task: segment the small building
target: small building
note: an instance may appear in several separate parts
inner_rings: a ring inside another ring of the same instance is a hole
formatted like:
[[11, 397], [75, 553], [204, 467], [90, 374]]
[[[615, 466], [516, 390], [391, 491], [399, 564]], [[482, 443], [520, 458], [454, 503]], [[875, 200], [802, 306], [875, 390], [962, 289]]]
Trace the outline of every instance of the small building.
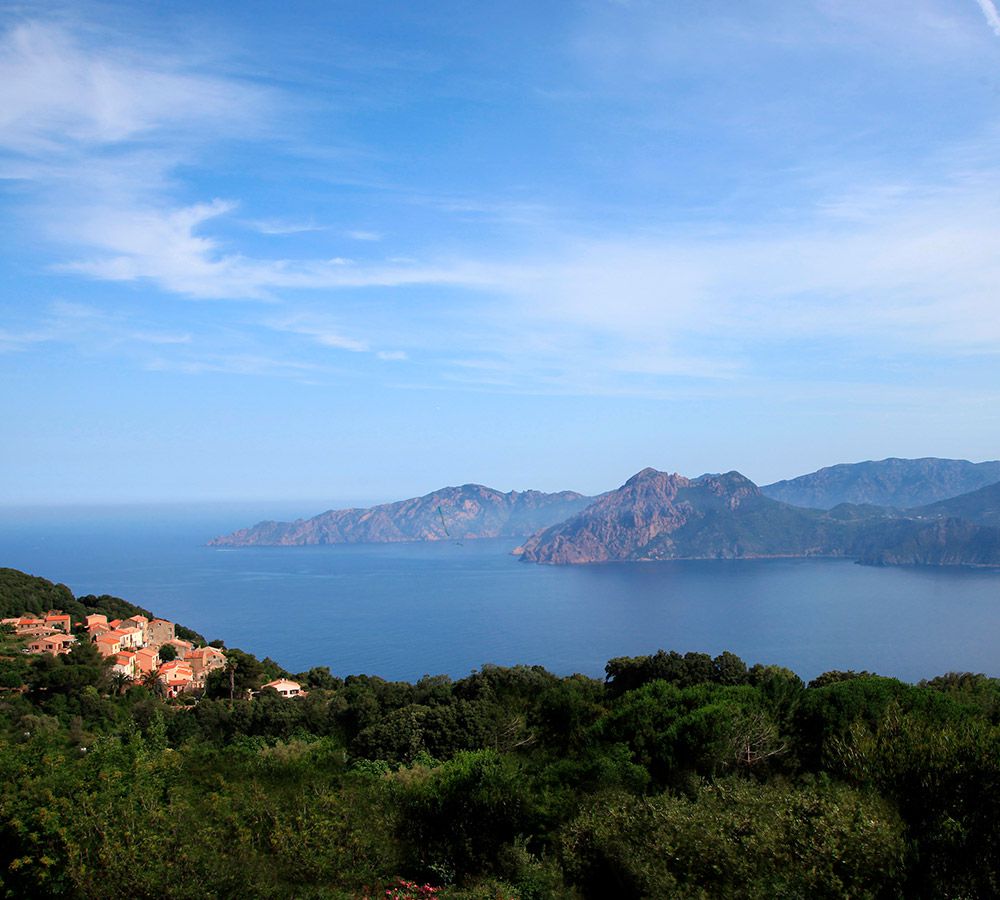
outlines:
[[112, 672], [123, 674], [132, 679], [136, 678], [137, 672], [135, 656], [135, 652], [129, 651], [125, 651], [117, 654], [114, 663], [111, 668]]
[[194, 682], [194, 674], [191, 668], [183, 661], [178, 659], [164, 663], [158, 668], [158, 678], [163, 687], [167, 697], [175, 697], [184, 692], [194, 690], [198, 687]]
[[178, 659], [185, 659], [194, 651], [194, 646], [191, 642], [176, 638], [173, 638], [163, 643], [171, 645], [176, 649]]
[[57, 629], [46, 623], [44, 619], [23, 616], [14, 620], [5, 620], [5, 624], [11, 624], [14, 628], [16, 635], [21, 636], [43, 636], [55, 633]]
[[122, 649], [119, 634], [115, 631], [110, 631], [104, 634], [100, 634], [95, 638], [95, 643], [102, 656], [109, 657], [118, 654]]
[[122, 647], [132, 650], [137, 650], [144, 646], [143, 634], [142, 629], [135, 625], [124, 622], [114, 630], [120, 636], [120, 640]]
[[146, 630], [148, 644], [157, 648], [163, 644], [174, 640], [176, 636], [174, 623], [159, 618], [155, 618], [148, 623]]
[[148, 642], [148, 637], [149, 619], [141, 615], [135, 615], [126, 620], [123, 624], [137, 628], [141, 635], [141, 646], [145, 646]]
[[85, 625], [89, 632], [94, 626], [99, 624], [104, 626], [109, 630], [108, 620], [106, 615], [102, 614], [90, 614], [85, 617]]
[[55, 630], [60, 631], [66, 634], [70, 633], [72, 629], [71, 617], [57, 610], [51, 610], [46, 615], [44, 619], [45, 625]]
[[157, 670], [160, 664], [160, 660], [158, 650], [150, 647], [146, 647], [136, 651], [134, 655], [135, 661], [135, 665], [138, 674], [145, 675]]
[[103, 634], [106, 634], [114, 630], [105, 622], [95, 622], [88, 625], [87, 629], [92, 641], [96, 641], [97, 637]]
[[28, 646], [28, 652], [35, 654], [47, 653], [53, 655], [63, 655], [69, 652], [76, 640], [74, 636], [60, 633], [36, 637]]
[[277, 679], [262, 686], [261, 691], [268, 689], [272, 689], [278, 692], [280, 696], [287, 698], [292, 698], [306, 695], [305, 694], [298, 683], [287, 679]]
[[217, 648], [206, 646], [192, 651], [184, 657], [185, 662], [189, 663], [193, 671], [195, 679], [200, 685], [204, 685], [208, 675], [212, 671], [224, 668], [226, 664], [225, 654]]

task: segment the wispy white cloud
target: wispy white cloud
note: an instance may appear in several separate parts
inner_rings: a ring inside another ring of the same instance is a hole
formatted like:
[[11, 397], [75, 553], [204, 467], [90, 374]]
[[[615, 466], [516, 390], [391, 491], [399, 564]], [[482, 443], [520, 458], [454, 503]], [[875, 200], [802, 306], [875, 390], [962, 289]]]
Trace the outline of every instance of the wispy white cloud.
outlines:
[[260, 115], [266, 100], [261, 90], [229, 80], [188, 71], [180, 59], [121, 46], [95, 53], [82, 46], [77, 37], [60, 26], [37, 21], [15, 25], [0, 38], [0, 148], [27, 154], [66, 152], [74, 148], [143, 140], [167, 129], [206, 127], [214, 134], [236, 127], [244, 133]]
[[232, 208], [221, 202], [155, 216], [145, 224], [120, 218], [106, 228], [87, 226], [117, 255], [73, 267], [91, 277], [112, 280], [151, 279], [165, 290], [192, 297], [269, 297], [280, 291], [287, 307], [293, 292], [328, 292], [367, 286], [389, 289], [395, 303], [405, 303], [406, 288], [423, 285], [464, 288], [466, 299], [454, 308], [407, 306], [405, 334], [388, 330], [355, 305], [341, 316], [277, 314], [264, 324], [275, 331], [302, 336], [314, 344], [354, 352], [391, 352], [382, 348], [403, 345], [433, 352], [458, 378], [596, 388], [595, 378], [615, 387], [631, 377], [644, 386], [649, 379], [733, 379], [753, 371], [755, 356], [783, 342], [824, 341], [828, 346], [855, 347], [872, 354], [916, 351], [935, 354], [992, 353], [1000, 343], [1000, 320], [993, 313], [995, 283], [1000, 283], [1000, 233], [989, 198], [996, 187], [990, 173], [963, 178], [927, 191], [900, 183], [850, 190], [821, 202], [810, 216], [793, 224], [692, 234], [622, 235], [580, 238], [568, 233], [547, 242], [543, 252], [502, 260], [462, 259], [434, 263], [360, 264], [347, 260], [264, 260], [223, 252], [220, 242], [197, 236], [197, 228]]
[[[147, 284], [185, 298], [269, 301], [277, 311], [262, 327], [310, 346], [398, 361], [434, 357], [438, 376], [463, 384], [563, 392], [650, 392], [673, 380], [729, 383], [754, 377], [755, 359], [777, 345], [817, 341], [867, 352], [991, 353], [1000, 343], [1000, 320], [993, 312], [994, 286], [1000, 282], [1000, 230], [992, 201], [1000, 185], [988, 166], [938, 174], [933, 184], [909, 184], [904, 177], [873, 184], [842, 184], [811, 209], [798, 205], [795, 222], [712, 223], [696, 231], [555, 223], [547, 205], [530, 200], [503, 202], [471, 197], [434, 197], [414, 191], [412, 200], [462, 221], [490, 221], [518, 233], [520, 251], [491, 253], [488, 246], [455, 240], [448, 252], [387, 247], [384, 259], [336, 254], [323, 258], [290, 257], [286, 242], [276, 240], [273, 255], [246, 252], [234, 223], [237, 200], [180, 201], [175, 172], [198, 155], [197, 147], [224, 134], [251, 135], [267, 117], [269, 97], [254, 86], [192, 70], [171, 56], [91, 47], [63, 29], [37, 24], [16, 27], [0, 41], [0, 174], [41, 185], [35, 212], [66, 253], [59, 271], [104, 282]], [[117, 322], [117, 339], [165, 347], [155, 365], [193, 372], [219, 371], [285, 375], [324, 364], [235, 348], [214, 355], [201, 346], [182, 353], [192, 336]], [[577, 41], [579, 56], [616, 72], [648, 57], [663, 60], [651, 78], [684, 61], [685, 30], [657, 18], [658, 31], [624, 26], [603, 45]], [[335, 305], [339, 293], [365, 287], [401, 314], [395, 326], [376, 320], [362, 304], [327, 318], [293, 312], [302, 294]], [[376, 230], [343, 230], [293, 216], [239, 221], [270, 237], [324, 230], [345, 240], [373, 243], [384, 239]], [[0, 332], [0, 348], [26, 347], [70, 333], [65, 309], [60, 324]], [[867, 22], [863, 4], [820, 4], [825, 15]], [[746, 35], [727, 20], [712, 20], [724, 43], [744, 45]], [[802, 32], [790, 26], [771, 35], [778, 43]], [[991, 26], [997, 10], [989, 0], [978, 0]], [[426, 300], [432, 287], [451, 301]]]
[[976, 0], [991, 30], [1000, 38], [1000, 13], [992, 0]]
[[143, 367], [150, 371], [174, 372], [187, 375], [222, 374], [290, 378], [299, 378], [304, 375], [322, 374], [325, 370], [323, 366], [313, 363], [270, 355], [231, 353], [210, 353], [197, 358], [155, 357], [146, 361]]
[[346, 336], [336, 329], [335, 322], [317, 320], [316, 317], [299, 314], [280, 318], [273, 318], [264, 322], [266, 326], [276, 331], [306, 336], [320, 346], [356, 352], [366, 352], [370, 349], [368, 343]]
[[0, 329], [0, 351], [19, 351], [44, 343], [58, 343], [71, 345], [84, 350], [118, 350], [147, 346], [190, 345], [193, 339], [191, 333], [162, 328], [134, 318], [110, 313], [87, 304], [58, 301], [50, 304], [33, 327], [18, 330]]
[[203, 234], [204, 225], [236, 208], [233, 202], [216, 200], [182, 208], [102, 207], [85, 209], [60, 226], [60, 231], [76, 245], [91, 248], [91, 257], [58, 265], [58, 270], [114, 282], [150, 281], [169, 292], [200, 299], [275, 299], [275, 291], [371, 287], [394, 287], [423, 284], [486, 284], [491, 278], [484, 266], [471, 262], [455, 264], [424, 264], [414, 261], [388, 261], [361, 265], [345, 257], [300, 260], [253, 258], [227, 249], [220, 240]]
[[274, 219], [270, 220], [255, 220], [247, 223], [251, 228], [261, 234], [281, 236], [317, 232], [326, 230], [326, 226], [320, 225], [312, 221], [300, 221]]

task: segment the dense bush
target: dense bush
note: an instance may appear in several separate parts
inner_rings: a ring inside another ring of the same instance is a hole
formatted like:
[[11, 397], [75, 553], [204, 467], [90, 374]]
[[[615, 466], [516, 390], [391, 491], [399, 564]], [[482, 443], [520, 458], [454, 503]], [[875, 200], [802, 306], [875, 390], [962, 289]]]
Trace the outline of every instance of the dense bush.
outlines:
[[[363, 675], [340, 679], [322, 667], [294, 676], [310, 689], [307, 697], [288, 701], [269, 691], [248, 700], [243, 691], [284, 672], [275, 662], [228, 650], [235, 669], [213, 674], [206, 696], [193, 705], [165, 701], [146, 685], [114, 686], [105, 663], [86, 642], [64, 658], [26, 657], [17, 638], [0, 634], [0, 895], [100, 898], [119, 892], [158, 899], [214, 896], [293, 897], [437, 896], [443, 898], [816, 897], [1000, 897], [1000, 683], [979, 674], [949, 674], [916, 686], [854, 671], [826, 673], [808, 687], [793, 673], [777, 666], [747, 665], [731, 654], [664, 653], [609, 661], [606, 680], [556, 676], [538, 667], [487, 667], [464, 678], [428, 677], [412, 685]], [[0, 598], [35, 601], [17, 612], [80, 603], [55, 585], [8, 570], [0, 575]], [[114, 598], [82, 598], [116, 610]]]

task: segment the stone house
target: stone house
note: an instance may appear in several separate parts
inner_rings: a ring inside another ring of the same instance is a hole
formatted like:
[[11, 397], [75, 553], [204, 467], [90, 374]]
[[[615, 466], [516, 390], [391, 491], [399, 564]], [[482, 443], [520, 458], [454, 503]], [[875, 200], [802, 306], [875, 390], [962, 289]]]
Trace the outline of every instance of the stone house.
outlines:
[[192, 651], [183, 658], [191, 666], [195, 679], [202, 687], [205, 683], [209, 672], [226, 667], [226, 659], [224, 653], [217, 648], [206, 646]]
[[159, 618], [155, 618], [148, 623], [146, 630], [148, 644], [157, 647], [174, 640], [176, 636], [174, 623]]

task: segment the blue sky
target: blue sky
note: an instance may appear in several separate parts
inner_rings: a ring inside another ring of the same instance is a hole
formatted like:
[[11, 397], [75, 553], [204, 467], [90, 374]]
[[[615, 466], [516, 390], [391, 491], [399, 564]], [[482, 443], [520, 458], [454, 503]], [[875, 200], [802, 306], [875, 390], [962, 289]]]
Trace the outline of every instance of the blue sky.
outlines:
[[606, 490], [646, 465], [692, 475], [736, 468], [762, 484], [837, 462], [894, 456], [1000, 457], [1000, 16], [990, 0], [806, 0], [794, 2], [319, 3], [5, 4], [0, 15], [0, 395], [6, 415], [0, 448], [0, 504], [258, 499], [359, 501], [392, 499], [471, 480], [507, 488]]

